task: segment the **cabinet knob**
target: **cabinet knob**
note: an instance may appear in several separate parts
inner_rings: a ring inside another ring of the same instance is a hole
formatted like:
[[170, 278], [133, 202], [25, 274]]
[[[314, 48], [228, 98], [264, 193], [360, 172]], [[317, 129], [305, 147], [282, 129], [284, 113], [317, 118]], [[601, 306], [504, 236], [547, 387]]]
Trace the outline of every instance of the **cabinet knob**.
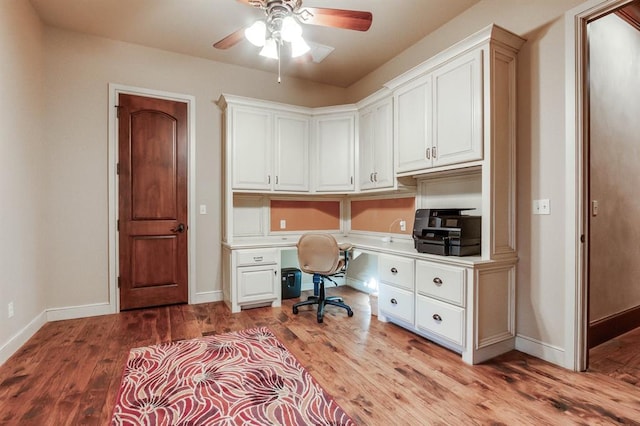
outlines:
[[374, 178], [373, 177], [374, 173], [371, 173], [370, 176], [370, 182], [374, 182]]
[[396, 305], [397, 305], [397, 300], [394, 298], [393, 298], [390, 300], [391, 304]]
[[374, 172], [373, 174], [374, 182], [377, 182], [377, 176], [378, 172]]
[[431, 150], [432, 149], [428, 148], [426, 150], [426, 159], [430, 159], [431, 157]]
[[437, 314], [433, 314], [432, 318], [436, 321], [441, 322], [442, 320], [441, 316], [440, 315], [436, 313]]
[[263, 257], [261, 256], [254, 256], [253, 259], [254, 261], [259, 262], [263, 260]]
[[432, 157], [435, 161], [437, 154], [436, 147], [434, 147], [436, 146], [432, 147]]
[[393, 266], [390, 270], [390, 272], [393, 274], [395, 274], [399, 271], [394, 267]]
[[436, 277], [433, 279], [433, 283], [437, 286], [440, 287], [443, 283], [442, 279], [438, 278], [440, 277]]

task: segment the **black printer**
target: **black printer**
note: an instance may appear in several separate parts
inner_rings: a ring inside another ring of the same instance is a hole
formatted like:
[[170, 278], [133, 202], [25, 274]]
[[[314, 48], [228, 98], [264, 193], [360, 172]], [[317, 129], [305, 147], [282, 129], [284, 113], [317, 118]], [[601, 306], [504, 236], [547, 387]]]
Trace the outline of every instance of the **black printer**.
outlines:
[[414, 246], [418, 252], [441, 255], [466, 256], [480, 254], [481, 250], [481, 216], [462, 215], [461, 212], [474, 209], [417, 209], [415, 215], [413, 234]]

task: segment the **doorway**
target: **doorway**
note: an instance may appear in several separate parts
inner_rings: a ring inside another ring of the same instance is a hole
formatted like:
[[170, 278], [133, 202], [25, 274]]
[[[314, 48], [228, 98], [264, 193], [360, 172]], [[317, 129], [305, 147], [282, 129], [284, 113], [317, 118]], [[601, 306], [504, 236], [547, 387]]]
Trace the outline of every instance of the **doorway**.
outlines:
[[595, 353], [594, 365], [607, 367], [605, 346], [595, 351], [591, 349], [640, 326], [640, 284], [636, 278], [640, 273], [640, 250], [637, 243], [640, 236], [640, 201], [635, 197], [640, 183], [640, 176], [637, 172], [637, 161], [640, 155], [640, 144], [637, 139], [640, 129], [640, 122], [636, 119], [640, 106], [640, 93], [637, 77], [640, 73], [638, 54], [640, 50], [640, 0], [636, 0], [587, 23], [588, 51], [586, 68], [588, 77], [586, 122], [588, 123], [585, 144], [586, 191], [587, 209], [584, 216], [587, 229], [586, 285], [587, 289], [587, 368], [591, 364], [589, 356]]
[[108, 86], [109, 95], [108, 122], [109, 120], [108, 166], [108, 202], [109, 256], [108, 303], [109, 309], [107, 313], [120, 312], [120, 291], [118, 287], [118, 281], [120, 269], [119, 262], [119, 233], [118, 229], [119, 209], [119, 177], [117, 173], [119, 134], [118, 136], [119, 121], [117, 117], [119, 98], [121, 94], [128, 94], [151, 98], [179, 101], [187, 105], [188, 182], [188, 255], [188, 303], [197, 303], [201, 299], [208, 300], [197, 293], [196, 270], [196, 209], [195, 201], [196, 183], [195, 164], [196, 138], [195, 126], [196, 108], [195, 96], [111, 83]]

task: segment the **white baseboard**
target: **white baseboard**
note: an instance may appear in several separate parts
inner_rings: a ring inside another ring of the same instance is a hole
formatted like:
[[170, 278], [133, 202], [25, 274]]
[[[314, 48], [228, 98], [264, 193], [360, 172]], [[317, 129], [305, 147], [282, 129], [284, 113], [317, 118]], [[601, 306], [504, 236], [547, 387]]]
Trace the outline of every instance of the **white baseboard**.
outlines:
[[108, 303], [99, 303], [95, 304], [92, 304], [58, 308], [51, 308], [46, 310], [46, 316], [47, 322], [72, 319], [82, 318], [116, 313], [115, 308]]
[[36, 316], [33, 320], [0, 347], [0, 365], [5, 364], [3, 363], [10, 358], [13, 354], [17, 352], [20, 347], [26, 343], [28, 339], [32, 337], [46, 322], [46, 311], [43, 311]]
[[565, 358], [565, 349], [545, 343], [538, 340], [520, 335], [516, 335], [515, 349], [519, 351], [547, 361], [556, 365], [563, 366], [564, 368]]
[[211, 291], [196, 293], [191, 303], [196, 304], [216, 302], [223, 301], [223, 293], [220, 289], [215, 291]]

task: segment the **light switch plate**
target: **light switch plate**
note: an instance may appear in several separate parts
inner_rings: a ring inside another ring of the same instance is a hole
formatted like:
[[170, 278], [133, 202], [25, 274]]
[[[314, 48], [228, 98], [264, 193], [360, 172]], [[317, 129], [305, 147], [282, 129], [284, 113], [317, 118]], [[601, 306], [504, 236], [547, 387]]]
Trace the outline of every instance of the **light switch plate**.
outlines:
[[280, 219], [280, 229], [286, 229], [286, 220], [282, 219], [281, 221]]

